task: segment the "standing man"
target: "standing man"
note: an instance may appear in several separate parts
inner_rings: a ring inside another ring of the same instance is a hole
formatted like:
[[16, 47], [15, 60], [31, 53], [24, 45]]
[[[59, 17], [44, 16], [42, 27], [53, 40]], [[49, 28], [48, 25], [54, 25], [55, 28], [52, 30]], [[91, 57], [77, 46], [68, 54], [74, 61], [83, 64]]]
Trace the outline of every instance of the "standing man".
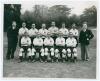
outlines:
[[52, 21], [51, 26], [48, 30], [51, 34], [52, 38], [53, 36], [54, 42], [57, 37], [58, 32], [58, 28], [56, 26], [54, 21], [53, 23]]
[[78, 45], [78, 38], [79, 34], [77, 29], [76, 28], [76, 24], [74, 22], [72, 25], [72, 29], [70, 29], [70, 32], [74, 33], [73, 34], [73, 38], [74, 36], [77, 41], [77, 47]]
[[87, 29], [87, 23], [83, 23], [83, 26], [81, 31], [80, 32], [79, 38], [79, 42], [81, 45], [81, 57], [84, 62], [84, 60], [88, 61], [89, 59], [89, 55], [88, 57], [89, 52], [88, 54], [89, 50], [89, 47], [88, 47], [90, 43], [90, 40], [95, 36], [93, 35], [91, 30]]
[[32, 42], [33, 40], [37, 35], [38, 31], [38, 28], [37, 30], [35, 24], [32, 24], [32, 27], [29, 31], [29, 35], [31, 39]]
[[15, 52], [18, 40], [18, 28], [16, 26], [16, 22], [14, 20], [12, 23], [12, 26], [8, 28], [7, 34], [8, 42], [8, 48], [6, 58], [6, 59], [10, 60], [8, 59], [13, 59], [14, 57], [14, 52]]
[[22, 24], [22, 27], [20, 28], [18, 34], [19, 32], [19, 46], [21, 46], [21, 39], [23, 35], [24, 37], [24, 33], [27, 32], [28, 34], [28, 29], [26, 27], [26, 23], [24, 21]]
[[46, 28], [46, 24], [42, 24], [42, 28], [38, 30], [40, 31], [39, 32], [41, 36], [43, 39], [44, 40], [47, 35], [48, 31]]
[[59, 33], [60, 32], [64, 35], [62, 35], [65, 39], [66, 40], [68, 36], [69, 31], [68, 30], [65, 26], [65, 23], [62, 23], [62, 28], [59, 29]]

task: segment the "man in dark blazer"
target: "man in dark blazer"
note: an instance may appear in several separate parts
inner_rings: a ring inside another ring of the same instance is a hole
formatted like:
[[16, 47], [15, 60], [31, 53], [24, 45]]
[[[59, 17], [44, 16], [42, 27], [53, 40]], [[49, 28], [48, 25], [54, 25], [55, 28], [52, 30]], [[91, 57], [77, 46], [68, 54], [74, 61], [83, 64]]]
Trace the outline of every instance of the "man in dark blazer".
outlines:
[[18, 40], [18, 28], [16, 26], [16, 22], [14, 20], [12, 23], [12, 26], [8, 28], [7, 32], [8, 44], [8, 48], [6, 58], [6, 59], [10, 60], [8, 59], [13, 59], [14, 57], [14, 52], [15, 52]]
[[88, 61], [89, 59], [89, 55], [88, 57], [89, 52], [88, 54], [89, 50], [89, 47], [88, 47], [90, 43], [90, 41], [94, 36], [91, 30], [87, 29], [87, 23], [83, 23], [83, 26], [81, 31], [80, 32], [79, 38], [79, 42], [81, 45], [81, 57], [84, 62], [85, 60]]

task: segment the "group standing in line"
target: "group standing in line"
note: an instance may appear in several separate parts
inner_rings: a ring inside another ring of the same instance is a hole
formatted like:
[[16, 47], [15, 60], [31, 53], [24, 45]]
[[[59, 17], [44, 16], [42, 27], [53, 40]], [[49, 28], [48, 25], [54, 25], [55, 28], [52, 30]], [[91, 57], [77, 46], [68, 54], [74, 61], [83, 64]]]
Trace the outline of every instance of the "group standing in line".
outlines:
[[13, 59], [14, 57], [14, 53], [16, 49], [17, 44], [17, 40], [18, 42], [20, 47], [19, 54], [19, 62], [24, 62], [22, 61], [26, 60], [30, 62], [40, 61], [41, 62], [62, 62], [71, 61], [76, 62], [77, 60], [77, 54], [78, 56], [77, 49], [78, 43], [82, 44], [81, 45], [81, 57], [83, 61], [87, 61], [89, 60], [88, 51], [89, 47], [88, 47], [90, 39], [92, 39], [94, 36], [91, 31], [92, 30], [87, 29], [87, 22], [84, 22], [82, 28], [79, 35], [78, 29], [77, 31], [76, 26], [75, 24], [72, 24], [72, 28], [69, 30], [66, 28], [65, 23], [62, 23], [62, 26], [59, 30], [56, 26], [55, 22], [53, 22], [51, 23], [51, 27], [47, 29], [46, 26], [47, 25], [43, 23], [42, 26], [42, 28], [38, 30], [36, 27], [37, 26], [33, 23], [31, 27], [31, 29], [28, 29], [25, 22], [22, 23], [22, 27], [18, 30], [18, 28], [16, 26], [16, 22], [14, 21], [13, 20], [12, 25], [8, 30], [7, 32], [8, 42], [8, 49], [6, 57], [8, 59]]

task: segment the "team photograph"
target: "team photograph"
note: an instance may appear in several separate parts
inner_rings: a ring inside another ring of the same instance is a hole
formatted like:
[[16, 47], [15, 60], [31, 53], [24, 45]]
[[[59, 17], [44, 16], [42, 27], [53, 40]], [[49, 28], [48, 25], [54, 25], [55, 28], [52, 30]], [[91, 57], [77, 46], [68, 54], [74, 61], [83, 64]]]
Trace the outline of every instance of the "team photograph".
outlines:
[[13, 3], [9, 4], [5, 4], [3, 5], [4, 9], [3, 16], [4, 14], [3, 29], [3, 77], [6, 78], [69, 78], [96, 79], [96, 74], [97, 54], [97, 47], [97, 16], [97, 1], [65, 1], [65, 3], [56, 2], [56, 0], [54, 1], [48, 2], [46, 1], [45, 3], [41, 1], [41, 4], [33, 2], [32, 1], [28, 3], [27, 1], [23, 1], [22, 3], [18, 4], [17, 3], [13, 4]]

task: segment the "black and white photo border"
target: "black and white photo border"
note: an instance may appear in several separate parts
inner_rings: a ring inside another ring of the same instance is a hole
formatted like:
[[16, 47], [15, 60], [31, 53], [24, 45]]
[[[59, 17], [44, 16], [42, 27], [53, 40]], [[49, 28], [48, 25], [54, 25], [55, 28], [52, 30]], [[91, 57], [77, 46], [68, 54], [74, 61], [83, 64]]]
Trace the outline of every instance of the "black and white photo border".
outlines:
[[[2, 0], [4, 1], [0, 1], [0, 19], [1, 17], [0, 22], [1, 20], [0, 24], [1, 28], [0, 26], [0, 39], [1, 37], [0, 44], [0, 52], [1, 52], [0, 56], [1, 54], [0, 58], [1, 56], [0, 61], [0, 79], [1, 81], [4, 80], [2, 81], [9, 80], [9, 81], [13, 80], [17, 81], [18, 80], [27, 80], [25, 81], [32, 80], [37, 80], [38, 81], [43, 80], [47, 81], [48, 79], [48, 81], [53, 80], [68, 80], [66, 81], [71, 80], [71, 81], [80, 80], [86, 80], [84, 81], [90, 80], [99, 81], [100, 80], [99, 75], [100, 77], [100, 68], [99, 70], [100, 66], [100, 54], [99, 56], [100, 52], [100, 48], [99, 44], [100, 46], [99, 40], [100, 42], [100, 26], [99, 28], [100, 21], [99, 23], [100, 18], [99, 13], [100, 15], [100, 7], [99, 9], [100, 5], [100, 1], [98, 0]], [[4, 31], [3, 33], [4, 29], [3, 26], [4, 28], [4, 4], [18, 4], [25, 3], [29, 3], [33, 2], [33, 3], [41, 5], [45, 5], [47, 1], [48, 2], [55, 4], [53, 5], [57, 5], [56, 2], [58, 2], [60, 6], [61, 5], [66, 5], [65, 1], [66, 3], [68, 1], [96, 1], [97, 3], [97, 46], [96, 51], [97, 49], [96, 54], [97, 52], [96, 57], [96, 79], [88, 79], [74, 78], [30, 78], [24, 77], [20, 78], [12, 77], [14, 78], [10, 77], [12, 78], [8, 77], [10, 78], [4, 78], [3, 75], [3, 43], [4, 39], [3, 41]]]

